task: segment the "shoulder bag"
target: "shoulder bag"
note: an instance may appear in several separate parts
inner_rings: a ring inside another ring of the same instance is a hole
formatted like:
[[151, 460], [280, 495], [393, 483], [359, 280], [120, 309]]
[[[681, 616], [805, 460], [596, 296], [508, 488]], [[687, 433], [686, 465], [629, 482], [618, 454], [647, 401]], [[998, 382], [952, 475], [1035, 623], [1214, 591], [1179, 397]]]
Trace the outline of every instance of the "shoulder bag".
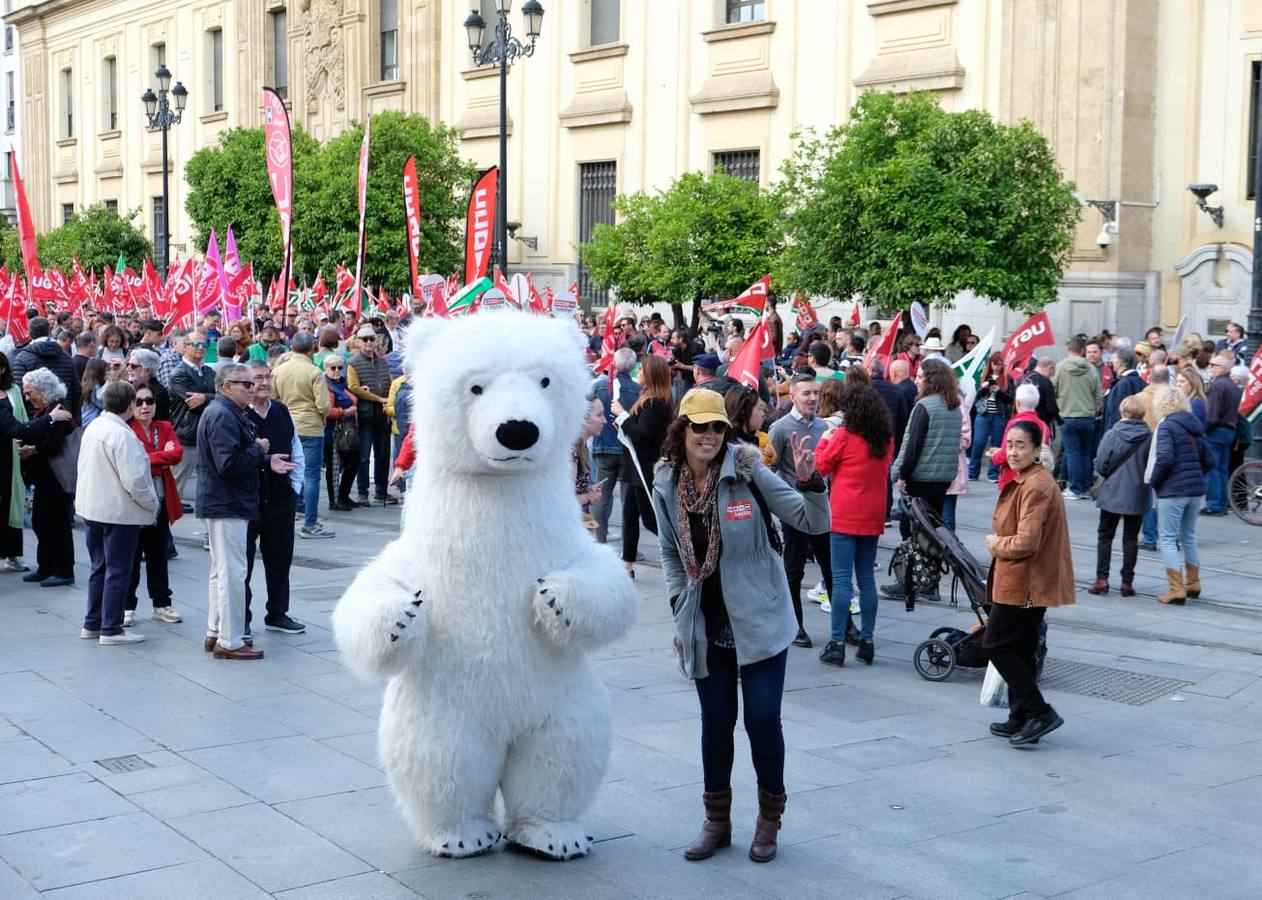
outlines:
[[77, 487], [77, 465], [83, 428], [77, 424], [72, 431], [66, 435], [59, 451], [48, 459], [49, 467], [60, 486], [68, 495], [74, 495]]

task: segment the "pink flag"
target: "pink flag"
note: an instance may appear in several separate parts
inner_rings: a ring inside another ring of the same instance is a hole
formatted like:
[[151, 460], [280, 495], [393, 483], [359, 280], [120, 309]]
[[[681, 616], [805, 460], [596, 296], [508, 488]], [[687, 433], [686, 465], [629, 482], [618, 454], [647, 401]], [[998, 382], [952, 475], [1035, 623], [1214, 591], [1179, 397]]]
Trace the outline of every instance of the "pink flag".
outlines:
[[232, 277], [240, 274], [240, 263], [235, 240], [231, 225], [228, 225], [225, 252], [219, 274], [221, 289], [224, 300], [226, 320], [230, 322], [242, 319], [242, 308], [232, 288]]
[[293, 208], [292, 183], [293, 166], [290, 124], [284, 101], [276, 91], [270, 88], [263, 88], [263, 114], [265, 129], [266, 160], [270, 185], [281, 225], [284, 250], [284, 260], [281, 275], [282, 284], [288, 282], [292, 256], [291, 245], [291, 228]]
[[355, 308], [363, 308], [366, 312], [368, 307], [361, 295], [362, 291], [362, 269], [366, 247], [366, 239], [365, 226], [371, 122], [371, 116], [365, 122], [364, 134], [361, 144], [358, 174], [358, 194], [359, 234], [354, 286]]
[[195, 286], [196, 313], [200, 317], [208, 314], [221, 304], [223, 298], [224, 286], [222, 279], [222, 263], [219, 251], [216, 232], [212, 230], [205, 259], [198, 270]]

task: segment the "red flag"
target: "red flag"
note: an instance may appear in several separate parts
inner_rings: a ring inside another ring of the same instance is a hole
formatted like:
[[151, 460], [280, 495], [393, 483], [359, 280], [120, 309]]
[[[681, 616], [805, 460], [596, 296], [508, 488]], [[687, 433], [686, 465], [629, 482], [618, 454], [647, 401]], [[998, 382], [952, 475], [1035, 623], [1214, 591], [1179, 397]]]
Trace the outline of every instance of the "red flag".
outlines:
[[569, 287], [569, 291], [576, 299], [576, 300], [580, 298], [579, 287], [579, 283], [576, 279]]
[[191, 325], [195, 318], [195, 262], [191, 259], [182, 261], [168, 278], [166, 285], [170, 310], [170, 318], [164, 329], [164, 333], [168, 333], [179, 324]]
[[1247, 417], [1262, 401], [1262, 345], [1253, 357], [1249, 367], [1249, 376], [1243, 389], [1241, 401], [1238, 408], [1239, 414]]
[[421, 297], [420, 267], [418, 263], [421, 237], [421, 203], [416, 168], [416, 160], [413, 154], [405, 163], [403, 177], [403, 193], [408, 244], [411, 280], [411, 292], [414, 297]]
[[764, 276], [735, 298], [710, 304], [701, 308], [707, 312], [741, 306], [752, 310], [761, 317], [765, 308], [769, 290], [770, 274]]
[[799, 331], [803, 331], [812, 326], [818, 324], [818, 318], [803, 290], [794, 293], [793, 305], [796, 315], [796, 324]]
[[883, 363], [888, 365], [889, 360], [894, 351], [894, 347], [900, 328], [902, 314], [901, 310], [886, 329], [879, 339], [871, 343], [863, 359], [863, 363], [865, 367], [875, 358], [880, 358]]
[[540, 295], [529, 274], [526, 278], [529, 291], [528, 307], [530, 311], [542, 315], [546, 315], [548, 311], [543, 298]]
[[321, 304], [328, 293], [327, 287], [323, 279], [322, 270], [318, 270], [317, 278], [312, 288], [312, 295], [315, 304]]
[[761, 361], [774, 359], [775, 352], [765, 320], [760, 320], [748, 334], [744, 343], [729, 365], [727, 372], [727, 376], [757, 391], [761, 383]]
[[35, 230], [20, 174], [16, 153], [11, 153], [10, 157], [11, 167], [11, 177], [14, 183], [15, 201], [17, 207], [18, 229], [23, 264], [28, 284], [39, 267]]
[[248, 305], [250, 297], [255, 295], [256, 291], [253, 275], [252, 262], [246, 264], [245, 268], [230, 277], [228, 287], [228, 295], [231, 299], [234, 306], [239, 309]]
[[292, 193], [292, 153], [290, 124], [284, 101], [274, 89], [263, 88], [263, 115], [265, 127], [265, 140], [268, 174], [274, 200], [280, 220], [284, 250], [284, 261], [281, 279], [288, 279], [292, 256], [290, 235], [291, 231], [293, 200]]
[[464, 284], [472, 284], [487, 274], [492, 240], [492, 233], [495, 216], [494, 208], [498, 181], [498, 167], [490, 167], [478, 178], [472, 189], [467, 212]]
[[29, 299], [42, 316], [46, 314], [46, 304], [56, 298], [52, 280], [46, 272], [41, 269], [37, 260], [30, 265], [26, 267]]
[[612, 303], [607, 308], [605, 316], [604, 329], [600, 357], [593, 370], [598, 373], [608, 370], [613, 370], [613, 357], [616, 350], [615, 332], [616, 320], [616, 310]]
[[1024, 362], [1031, 354], [1034, 348], [1054, 344], [1054, 339], [1046, 312], [1039, 312], [1028, 319], [1010, 335], [1001, 352], [1004, 373], [1010, 373]]
[[861, 324], [861, 308], [859, 302], [855, 301], [849, 321], [850, 326], [857, 326]]
[[354, 286], [356, 301], [355, 307], [367, 310], [367, 305], [359, 295], [362, 289], [362, 269], [366, 247], [366, 233], [365, 226], [371, 122], [371, 115], [365, 122], [364, 134], [361, 143], [358, 171], [358, 195], [359, 233]]
[[383, 314], [390, 312], [391, 306], [389, 296], [384, 286], [379, 286], [377, 296], [377, 309]]
[[504, 295], [508, 303], [520, 309], [521, 305], [510, 285], [504, 278], [499, 266], [498, 265], [493, 268], [493, 287], [500, 290]]
[[24, 306], [18, 292], [19, 273], [14, 273], [3, 298], [0, 304], [8, 333], [17, 345], [25, 345], [29, 340], [29, 331]]

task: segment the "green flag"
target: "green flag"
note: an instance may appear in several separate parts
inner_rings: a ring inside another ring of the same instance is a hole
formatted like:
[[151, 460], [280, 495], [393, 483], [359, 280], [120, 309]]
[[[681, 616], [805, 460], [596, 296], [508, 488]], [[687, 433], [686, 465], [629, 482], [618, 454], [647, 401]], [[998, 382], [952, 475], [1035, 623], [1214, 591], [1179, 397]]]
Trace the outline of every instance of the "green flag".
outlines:
[[450, 299], [446, 302], [450, 315], [463, 315], [471, 312], [476, 299], [483, 293], [493, 287], [490, 277], [484, 276], [479, 279], [466, 285]]
[[126, 262], [124, 253], [120, 251], [115, 270], [116, 273], [121, 273], [125, 271], [126, 267]]
[[991, 352], [995, 335], [995, 329], [993, 325], [986, 336], [970, 351], [953, 364], [952, 368], [962, 386], [965, 381], [972, 382], [974, 395], [980, 384], [980, 380], [986, 369], [986, 364]]

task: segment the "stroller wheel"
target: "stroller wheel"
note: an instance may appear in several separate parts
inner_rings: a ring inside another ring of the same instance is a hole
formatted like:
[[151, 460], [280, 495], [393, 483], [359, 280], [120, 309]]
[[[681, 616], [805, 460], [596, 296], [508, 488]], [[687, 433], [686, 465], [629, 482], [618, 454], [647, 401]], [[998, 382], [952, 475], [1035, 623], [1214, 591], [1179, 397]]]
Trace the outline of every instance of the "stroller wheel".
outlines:
[[957, 631], [957, 629], [950, 627], [941, 627], [934, 630], [930, 635], [930, 639], [942, 637], [941, 636], [950, 634]]
[[931, 681], [944, 681], [950, 677], [956, 665], [954, 648], [945, 641], [934, 636], [918, 645], [913, 658], [914, 666], [922, 678]]

